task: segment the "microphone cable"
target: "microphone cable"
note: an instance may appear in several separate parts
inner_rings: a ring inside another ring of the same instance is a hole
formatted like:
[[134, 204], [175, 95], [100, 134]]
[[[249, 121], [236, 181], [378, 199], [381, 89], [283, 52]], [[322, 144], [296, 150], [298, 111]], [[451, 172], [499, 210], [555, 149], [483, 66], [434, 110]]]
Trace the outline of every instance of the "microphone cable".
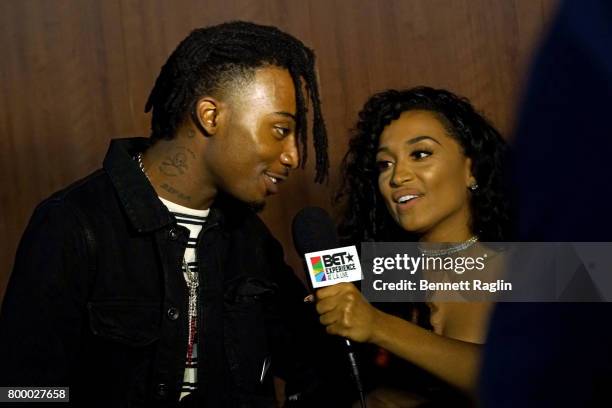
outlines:
[[360, 374], [355, 352], [354, 351], [350, 340], [345, 338], [345, 343], [348, 349], [348, 357], [351, 368], [351, 373], [359, 395], [361, 408], [367, 408], [366, 401]]

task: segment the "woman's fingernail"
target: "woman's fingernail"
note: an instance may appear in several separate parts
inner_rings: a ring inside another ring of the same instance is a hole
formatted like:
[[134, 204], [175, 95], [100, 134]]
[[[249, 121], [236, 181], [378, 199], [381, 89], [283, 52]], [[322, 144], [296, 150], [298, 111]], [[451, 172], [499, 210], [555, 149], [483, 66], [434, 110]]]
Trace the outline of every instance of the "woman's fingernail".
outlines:
[[314, 300], [314, 295], [311, 294], [307, 296], [303, 299], [304, 303], [312, 303]]

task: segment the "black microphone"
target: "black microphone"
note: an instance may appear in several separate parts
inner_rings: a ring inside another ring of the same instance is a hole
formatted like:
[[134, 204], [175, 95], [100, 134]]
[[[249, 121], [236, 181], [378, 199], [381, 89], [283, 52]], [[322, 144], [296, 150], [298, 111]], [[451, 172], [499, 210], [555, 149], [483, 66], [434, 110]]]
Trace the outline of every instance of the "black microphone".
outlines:
[[[319, 207], [305, 207], [297, 213], [292, 222], [292, 235], [295, 248], [301, 258], [305, 261], [305, 254], [309, 253], [338, 248], [339, 244], [335, 226], [333, 221], [327, 212], [323, 209]], [[359, 393], [362, 408], [366, 408], [365, 397], [355, 353], [350, 340], [345, 338], [345, 343], [347, 347], [347, 356], [350, 363], [352, 376]], [[312, 292], [312, 284], [309, 276], [308, 284]], [[309, 275], [309, 270], [305, 267], [306, 274]]]
[[327, 212], [323, 209], [319, 207], [305, 207], [298, 212], [294, 218], [292, 224], [292, 231], [293, 239], [296, 250], [301, 257], [306, 253], [315, 252], [335, 248], [339, 246], [335, 225]]

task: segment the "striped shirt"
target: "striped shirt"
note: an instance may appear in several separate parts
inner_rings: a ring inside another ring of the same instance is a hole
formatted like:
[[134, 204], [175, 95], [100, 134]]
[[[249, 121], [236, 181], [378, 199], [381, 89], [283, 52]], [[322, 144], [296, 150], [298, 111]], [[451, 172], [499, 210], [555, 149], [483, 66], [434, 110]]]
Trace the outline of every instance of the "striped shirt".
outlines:
[[[179, 226], [180, 225], [189, 229], [189, 237], [186, 249], [184, 255], [183, 274], [186, 282], [186, 289], [189, 294], [189, 303], [197, 304], [197, 290], [189, 291], [189, 275], [185, 265], [191, 273], [197, 276], [198, 272], [198, 264], [196, 255], [196, 249], [198, 237], [208, 216], [209, 210], [196, 210], [182, 206], [159, 197], [162, 202], [175, 217]], [[195, 315], [193, 312], [188, 325], [189, 329], [188, 344], [183, 381], [181, 387], [180, 400], [197, 389], [198, 369], [197, 342], [197, 308], [195, 308]]]

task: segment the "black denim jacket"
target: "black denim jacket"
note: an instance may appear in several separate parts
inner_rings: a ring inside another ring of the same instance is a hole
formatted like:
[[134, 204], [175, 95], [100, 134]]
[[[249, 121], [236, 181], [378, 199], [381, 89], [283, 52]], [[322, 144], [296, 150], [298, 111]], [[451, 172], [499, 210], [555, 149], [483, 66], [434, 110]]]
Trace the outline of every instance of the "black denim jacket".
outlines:
[[[122, 139], [112, 141], [102, 169], [52, 196], [36, 208], [20, 244], [0, 317], [0, 385], [42, 386], [69, 385], [73, 406], [135, 407], [176, 406], [183, 374], [187, 340], [187, 289], [181, 270], [181, 262], [189, 233], [186, 228], [178, 226], [132, 158], [135, 153], [146, 148], [149, 139]], [[288, 394], [315, 396], [317, 374], [312, 369], [313, 334], [318, 328], [314, 311], [303, 304], [304, 288], [283, 260], [282, 248], [252, 211], [229, 199], [220, 197], [215, 202], [197, 245], [200, 276], [199, 299], [199, 389], [190, 406], [221, 407], [273, 407], [272, 375], [288, 380]], [[271, 370], [264, 372], [264, 362], [271, 362]], [[307, 406], [325, 406], [313, 401]]]

